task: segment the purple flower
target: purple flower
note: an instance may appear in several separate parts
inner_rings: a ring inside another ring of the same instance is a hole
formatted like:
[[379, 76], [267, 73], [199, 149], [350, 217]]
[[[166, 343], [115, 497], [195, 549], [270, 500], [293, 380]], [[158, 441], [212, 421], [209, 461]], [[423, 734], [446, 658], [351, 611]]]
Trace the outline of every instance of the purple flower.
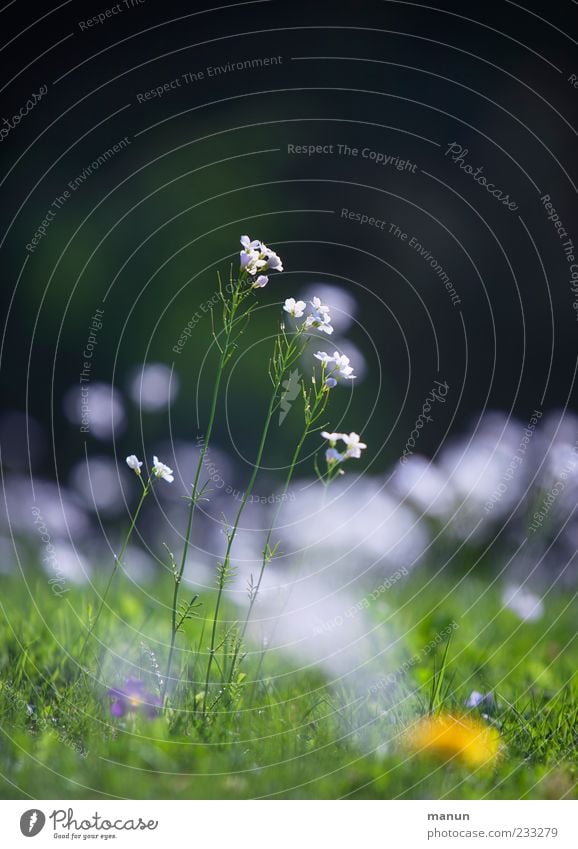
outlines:
[[132, 678], [128, 678], [125, 683], [124, 689], [116, 688], [111, 688], [108, 692], [109, 697], [113, 699], [110, 709], [111, 715], [118, 718], [123, 717], [128, 713], [143, 713], [147, 718], [152, 719], [157, 715], [162, 703], [160, 698], [150, 693], [146, 690], [142, 681]]

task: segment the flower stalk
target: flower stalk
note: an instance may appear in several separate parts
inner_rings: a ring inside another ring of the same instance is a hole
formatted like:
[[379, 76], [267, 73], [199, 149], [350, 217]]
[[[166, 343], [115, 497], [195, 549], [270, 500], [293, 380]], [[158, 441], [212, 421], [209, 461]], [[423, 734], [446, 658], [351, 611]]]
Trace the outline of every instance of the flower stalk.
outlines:
[[283, 271], [282, 262], [275, 252], [257, 240], [252, 240], [247, 236], [242, 236], [240, 241], [243, 249], [240, 253], [240, 267], [236, 282], [231, 279], [229, 285], [230, 299], [224, 289], [219, 275], [219, 293], [222, 306], [222, 331], [218, 335], [213, 328], [213, 338], [220, 353], [212, 396], [209, 419], [199, 455], [190, 497], [183, 549], [178, 569], [174, 570], [174, 586], [171, 613], [171, 635], [167, 666], [162, 695], [164, 701], [169, 683], [177, 636], [180, 625], [178, 618], [179, 594], [191, 541], [195, 509], [206, 487], [200, 487], [201, 474], [213, 431], [222, 379], [226, 368], [237, 347], [237, 341], [253, 309], [252, 304], [240, 309], [254, 291], [267, 285], [268, 279], [264, 272], [268, 270]]
[[126, 460], [128, 467], [134, 470], [142, 486], [142, 491], [140, 499], [136, 509], [132, 517], [129, 528], [123, 542], [119, 553], [115, 558], [113, 567], [110, 574], [95, 617], [85, 637], [79, 656], [79, 663], [82, 659], [87, 646], [95, 630], [106, 602], [113, 582], [119, 566], [121, 563], [131, 538], [144, 502], [152, 487], [153, 480], [151, 476], [146, 483], [143, 481], [140, 469], [142, 463], [133, 454]]

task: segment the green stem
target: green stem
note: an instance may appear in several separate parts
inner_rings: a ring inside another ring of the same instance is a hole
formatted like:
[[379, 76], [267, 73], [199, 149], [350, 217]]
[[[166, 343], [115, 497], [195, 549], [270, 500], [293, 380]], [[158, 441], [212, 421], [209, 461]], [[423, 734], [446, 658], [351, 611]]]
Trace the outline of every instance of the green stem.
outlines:
[[[204, 692], [202, 712], [206, 714], [208, 694], [212, 665], [214, 660], [218, 622], [224, 588], [230, 565], [230, 555], [232, 547], [238, 528], [239, 522], [247, 501], [251, 494], [260, 467], [265, 445], [283, 378], [287, 370], [302, 353], [308, 342], [300, 349], [299, 342], [300, 333], [294, 340], [289, 340], [283, 327], [280, 337], [276, 340], [272, 363], [273, 390], [269, 404], [252, 474], [242, 499], [233, 525], [228, 537], [228, 541], [218, 583], [218, 589], [212, 626], [211, 637]], [[282, 348], [282, 340], [286, 346], [283, 352]]]
[[79, 661], [82, 660], [87, 645], [90, 639], [93, 634], [100, 617], [113, 581], [119, 566], [125, 553], [133, 532], [144, 501], [150, 490], [151, 482], [150, 478], [146, 485], [143, 482], [143, 489], [140, 500], [131, 521], [130, 526], [122, 546], [119, 554], [115, 559], [114, 565], [110, 575], [95, 618], [86, 636], [79, 655]]
[[277, 379], [269, 405], [252, 474], [239, 506], [232, 529], [229, 535], [219, 581], [211, 634], [211, 640], [207, 668], [202, 711], [205, 715], [206, 710], [211, 671], [215, 652], [216, 637], [220, 607], [227, 573], [229, 568], [231, 548], [236, 535], [240, 519], [248, 499], [252, 491], [261, 462], [268, 433], [274, 410], [276, 398], [281, 380]]
[[199, 480], [211, 437], [215, 419], [221, 381], [229, 354], [232, 331], [235, 323], [235, 316], [240, 302], [238, 297], [240, 280], [233, 295], [231, 307], [231, 313], [227, 320], [225, 340], [221, 352], [212, 398], [208, 424], [199, 457], [192, 489], [183, 550], [179, 571], [175, 577], [171, 618], [171, 639], [167, 667], [162, 694], [163, 702], [168, 687], [175, 647], [177, 631], [177, 616], [179, 591], [186, 563], [191, 538], [195, 508], [198, 497]]
[[253, 589], [248, 609], [234, 652], [230, 669], [229, 680], [230, 684], [235, 670], [238, 654], [244, 638], [251, 616], [256, 599], [259, 592], [263, 577], [268, 561], [269, 547], [273, 531], [283, 505], [283, 501], [287, 492], [304, 442], [309, 432], [308, 426], [304, 431], [296, 447], [282, 491], [280, 501], [271, 525], [268, 531], [263, 550], [263, 556], [257, 583]]
[[328, 399], [328, 393], [322, 389], [316, 393], [312, 408], [306, 414], [306, 422], [305, 427], [294, 452], [284, 484], [280, 500], [265, 541], [261, 566], [257, 582], [252, 592], [248, 609], [235, 649], [228, 682], [231, 683], [237, 659], [252, 613], [260, 588], [266, 567], [269, 561], [269, 549], [271, 538], [289, 487], [305, 440], [312, 431], [312, 427], [323, 413]]

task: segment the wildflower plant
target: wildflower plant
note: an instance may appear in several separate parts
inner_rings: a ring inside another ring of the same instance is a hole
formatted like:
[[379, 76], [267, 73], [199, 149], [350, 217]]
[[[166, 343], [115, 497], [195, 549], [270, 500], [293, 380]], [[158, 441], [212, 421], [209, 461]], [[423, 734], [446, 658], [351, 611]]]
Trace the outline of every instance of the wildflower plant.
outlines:
[[[278, 552], [279, 543], [272, 540], [277, 521], [307, 438], [322, 429], [331, 392], [340, 380], [349, 381], [355, 378], [349, 359], [336, 351], [331, 355], [319, 351], [315, 356], [319, 364], [309, 376], [301, 376], [296, 366], [313, 338], [333, 333], [330, 307], [316, 297], [307, 302], [290, 297], [282, 301], [282, 313], [292, 321], [289, 330], [284, 319], [279, 323], [269, 360], [270, 393], [251, 473], [232, 521], [224, 524], [226, 543], [224, 553], [216, 566], [216, 596], [209, 626], [209, 643], [204, 674], [204, 688], [199, 697], [201, 715], [207, 718], [219, 701], [237, 693], [244, 676], [239, 671], [246, 634], [266, 569]], [[154, 712], [171, 698], [176, 641], [187, 620], [197, 614], [198, 594], [187, 600], [181, 598], [183, 577], [193, 539], [194, 521], [199, 503], [208, 497], [208, 481], [202, 481], [204, 463], [212, 436], [225, 373], [238, 348], [256, 302], [257, 291], [268, 285], [271, 272], [283, 272], [283, 263], [277, 253], [262, 242], [245, 235], [240, 240], [239, 268], [236, 277], [231, 272], [227, 288], [218, 277], [219, 306], [211, 314], [213, 340], [218, 359], [207, 423], [195, 468], [188, 503], [182, 550], [178, 558], [167, 548], [169, 570], [173, 577], [170, 635], [165, 674], [161, 681], [161, 701], [149, 697], [148, 705]], [[224, 592], [232, 576], [232, 554], [242, 515], [254, 489], [273, 420], [279, 410], [283, 411], [289, 377], [298, 380], [302, 406], [302, 423], [299, 436], [291, 454], [277, 508], [265, 536], [258, 575], [250, 580], [247, 613], [234, 629], [220, 633]], [[122, 561], [145, 499], [158, 481], [173, 483], [174, 471], [155, 456], [146, 482], [142, 472], [143, 463], [133, 454], [125, 461], [141, 483], [142, 493], [96, 614], [85, 639], [83, 652], [96, 626], [116, 572]], [[323, 431], [322, 436], [330, 441], [326, 456], [327, 470], [320, 478], [325, 485], [339, 472], [347, 460], [360, 457], [365, 445], [356, 433], [338, 434]], [[148, 697], [141, 684], [130, 679], [127, 685], [108, 691], [113, 700], [113, 715], [120, 716], [132, 711], [151, 716], [151, 710], [138, 708]], [[345, 448], [336, 449], [339, 441], [344, 443]]]
[[[326, 486], [338, 476], [344, 474], [343, 466], [349, 459], [360, 459], [362, 450], [366, 449], [367, 445], [360, 440], [360, 436], [355, 431], [348, 434], [323, 431], [321, 435], [323, 439], [327, 440], [328, 446], [325, 451], [326, 470], [323, 474], [317, 465], [316, 469], [318, 477], [322, 483]], [[341, 447], [338, 443], [343, 443], [345, 447]]]

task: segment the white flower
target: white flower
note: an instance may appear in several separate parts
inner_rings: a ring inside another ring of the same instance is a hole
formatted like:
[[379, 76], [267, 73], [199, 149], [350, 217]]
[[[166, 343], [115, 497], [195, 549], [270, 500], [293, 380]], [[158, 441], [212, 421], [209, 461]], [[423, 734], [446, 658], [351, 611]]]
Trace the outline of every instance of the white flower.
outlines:
[[254, 288], [262, 288], [266, 286], [269, 278], [265, 275], [259, 275], [254, 282], [253, 285]]
[[274, 252], [270, 252], [267, 258], [267, 265], [269, 269], [274, 270], [281, 272], [283, 271], [283, 267], [281, 258]]
[[265, 260], [261, 259], [258, 251], [254, 250], [248, 251], [240, 251], [240, 262], [241, 268], [246, 270], [250, 275], [254, 276], [259, 271], [264, 268], [266, 264]]
[[240, 242], [244, 249], [247, 251], [257, 250], [257, 253], [261, 248], [261, 243], [257, 240], [251, 240], [249, 236], [244, 235], [240, 237]]
[[304, 324], [304, 328], [308, 329], [312, 327], [317, 329], [321, 332], [325, 332], [330, 336], [333, 332], [333, 328], [330, 324], [331, 319], [329, 314], [314, 311], [309, 315], [308, 315]]
[[283, 271], [282, 259], [271, 249], [264, 243], [261, 243], [261, 254], [265, 259], [267, 264], [267, 268], [281, 272]]
[[345, 454], [346, 458], [361, 458], [361, 450], [367, 448], [367, 445], [361, 442], [359, 435], [352, 431], [349, 435], [342, 435], [342, 441], [347, 445], [347, 450]]
[[143, 463], [139, 461], [136, 455], [129, 455], [126, 459], [126, 463], [128, 467], [134, 471], [137, 475], [141, 474], [140, 468], [142, 467]]
[[161, 478], [170, 483], [174, 481], [173, 470], [163, 463], [159, 461], [155, 455], [153, 458], [153, 467], [152, 469], [157, 478]]
[[321, 301], [318, 297], [314, 297], [310, 303], [314, 310], [315, 311], [321, 314], [329, 315], [329, 306], [323, 305]]
[[[239, 239], [243, 249], [240, 253], [240, 267], [252, 276], [268, 270], [283, 271], [283, 266], [280, 257], [271, 249], [266, 245], [258, 240], [251, 240], [249, 236], [244, 235]], [[268, 280], [263, 274], [253, 285], [257, 287], [262, 287], [266, 285]]]
[[349, 365], [350, 361], [348, 357], [335, 352], [333, 358], [332, 357], [335, 366], [334, 372], [338, 372], [341, 377], [348, 379], [354, 379], [356, 375], [353, 375], [353, 368]]
[[323, 431], [320, 436], [328, 441], [333, 448], [338, 440], [344, 440], [346, 435], [341, 433], [335, 433], [331, 432]]
[[336, 377], [342, 377], [346, 379], [354, 379], [353, 367], [349, 365], [350, 361], [348, 357], [344, 355], [340, 355], [336, 350], [332, 356], [322, 351], [318, 351], [314, 356], [322, 362], [324, 366], [333, 366], [329, 373], [325, 383], [329, 388], [333, 388], [337, 383]]
[[296, 318], [301, 318], [303, 314], [306, 307], [306, 303], [302, 300], [297, 301], [293, 298], [286, 299], [284, 304], [283, 309], [293, 317]]

